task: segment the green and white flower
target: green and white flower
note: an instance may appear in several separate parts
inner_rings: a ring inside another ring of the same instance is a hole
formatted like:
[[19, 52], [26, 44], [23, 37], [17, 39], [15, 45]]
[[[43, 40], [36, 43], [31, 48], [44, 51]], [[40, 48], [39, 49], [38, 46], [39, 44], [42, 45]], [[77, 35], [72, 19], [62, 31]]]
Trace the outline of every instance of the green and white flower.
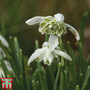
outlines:
[[49, 40], [49, 42], [44, 42], [42, 48], [36, 50], [30, 57], [28, 61], [28, 65], [33, 61], [35, 60], [39, 62], [44, 61], [44, 64], [51, 65], [51, 64], [55, 57], [57, 58], [57, 56], [61, 56], [70, 61], [72, 60], [70, 56], [66, 53], [62, 51], [58, 48], [58, 37], [53, 35], [50, 35]]
[[26, 21], [26, 24], [31, 25], [39, 24], [39, 32], [41, 32], [41, 34], [46, 34], [44, 33], [48, 34], [52, 34], [57, 36], [61, 36], [63, 33], [63, 35], [67, 33], [67, 30], [70, 30], [75, 36], [78, 41], [80, 38], [80, 37], [76, 29], [70, 25], [66, 23], [64, 23], [64, 18], [63, 14], [57, 13], [59, 14], [55, 14], [54, 17], [50, 16], [44, 16], [46, 17], [40, 16], [36, 16]]
[[0, 40], [4, 46], [8, 48], [9, 46], [9, 45], [6, 39], [1, 35], [0, 36]]
[[[9, 46], [9, 45], [6, 39], [1, 35], [0, 36], [0, 40], [4, 46], [8, 48]], [[2, 48], [0, 46], [0, 59], [3, 58], [7, 57], [6, 56], [6, 55]]]
[[[4, 62], [8, 70], [8, 71], [12, 71], [13, 73], [13, 70], [10, 63], [6, 60], [4, 60]], [[0, 78], [5, 77], [5, 74], [2, 67], [1, 66], [0, 64]], [[1, 61], [0, 63], [1, 65]]]
[[[1, 35], [0, 36], [0, 40], [5, 47], [8, 48], [9, 46], [9, 45], [6, 39]], [[4, 62], [8, 70], [8, 71], [12, 71], [13, 73], [13, 70], [10, 63], [6, 60], [4, 60]], [[7, 57], [6, 56], [6, 55], [2, 48], [0, 46], [0, 60]], [[1, 60], [0, 62], [0, 78], [3, 77], [5, 77], [5, 74], [2, 67], [1, 66]]]

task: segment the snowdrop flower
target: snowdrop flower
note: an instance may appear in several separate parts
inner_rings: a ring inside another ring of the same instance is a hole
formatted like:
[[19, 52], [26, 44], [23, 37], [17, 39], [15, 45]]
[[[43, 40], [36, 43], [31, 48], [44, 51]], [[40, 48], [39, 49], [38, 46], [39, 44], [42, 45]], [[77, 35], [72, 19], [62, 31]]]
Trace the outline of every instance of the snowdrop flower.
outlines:
[[[0, 36], [0, 40], [4, 46], [8, 48], [9, 46], [9, 45], [5, 38], [1, 35]], [[0, 46], [0, 59], [3, 58], [7, 57], [6, 56], [6, 55], [2, 48]]]
[[28, 65], [33, 61], [35, 60], [39, 62], [44, 61], [44, 64], [51, 65], [51, 64], [55, 57], [60, 56], [61, 56], [70, 61], [72, 60], [70, 56], [66, 53], [62, 51], [59, 49], [58, 48], [58, 37], [53, 35], [50, 35], [49, 40], [49, 42], [44, 42], [43, 46], [42, 47], [42, 48], [36, 50], [30, 57], [28, 61]]
[[[8, 48], [9, 46], [8, 42], [6, 40], [1, 34], [0, 36], [0, 40], [5, 47]], [[4, 60], [4, 62], [8, 70], [13, 72], [12, 67], [11, 69], [11, 65], [8, 61]], [[2, 48], [0, 46], [0, 59], [7, 57], [6, 56], [6, 55]], [[1, 66], [0, 67], [0, 78], [2, 77], [6, 77], [5, 76], [4, 72]], [[1, 60], [0, 63], [1, 65]]]
[[[13, 68], [12, 70], [10, 63], [8, 61], [4, 60], [4, 62], [8, 70], [8, 71], [12, 71], [13, 73]], [[3, 77], [5, 77], [5, 75], [2, 67], [0, 65], [0, 78]], [[1, 65], [1, 61], [0, 63]]]
[[44, 33], [48, 34], [52, 34], [57, 36], [61, 36], [63, 33], [63, 35], [67, 33], [67, 30], [70, 30], [75, 36], [78, 41], [80, 38], [80, 37], [76, 29], [70, 25], [66, 23], [64, 23], [64, 18], [63, 14], [57, 13], [59, 14], [55, 14], [54, 17], [50, 16], [44, 16], [46, 17], [40, 16], [36, 16], [26, 21], [26, 24], [31, 25], [39, 24], [39, 32], [41, 32], [41, 34], [46, 34]]
[[1, 35], [0, 36], [0, 40], [4, 46], [8, 48], [9, 46], [9, 45], [5, 38]]
[[6, 56], [6, 55], [2, 48], [0, 48], [0, 59], [7, 57]]

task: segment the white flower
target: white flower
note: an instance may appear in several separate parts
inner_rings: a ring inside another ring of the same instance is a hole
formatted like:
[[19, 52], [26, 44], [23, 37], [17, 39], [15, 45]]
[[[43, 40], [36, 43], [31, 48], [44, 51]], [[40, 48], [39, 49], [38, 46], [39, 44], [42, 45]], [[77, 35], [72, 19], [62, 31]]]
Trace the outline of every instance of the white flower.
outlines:
[[[1, 35], [0, 36], [0, 40], [4, 46], [8, 48], [9, 46], [9, 45], [5, 38]], [[0, 46], [0, 59], [3, 58], [7, 57], [6, 56], [6, 55], [2, 48]]]
[[1, 35], [0, 36], [0, 40], [4, 46], [8, 48], [9, 46], [9, 45], [5, 38]]
[[44, 16], [36, 16], [26, 21], [26, 24], [30, 25], [39, 24], [40, 24], [39, 31], [40, 32], [42, 33], [40, 34], [44, 34], [44, 33], [48, 34], [52, 34], [57, 36], [61, 36], [63, 34], [67, 33], [66, 27], [67, 29], [68, 27], [68, 31], [69, 29], [75, 36], [78, 41], [80, 38], [80, 37], [76, 29], [70, 25], [66, 23], [64, 23], [64, 18], [63, 14], [57, 13], [59, 14], [55, 14], [54, 17], [50, 16], [42, 17]]
[[49, 40], [49, 42], [44, 42], [43, 46], [42, 47], [42, 48], [36, 50], [30, 57], [28, 61], [28, 65], [33, 61], [35, 60], [39, 62], [44, 61], [44, 64], [51, 65], [51, 64], [55, 57], [60, 56], [64, 57], [66, 59], [71, 61], [72, 60], [70, 56], [66, 53], [62, 51], [59, 49], [58, 48], [58, 37], [53, 35], [50, 35]]
[[[0, 36], [0, 40], [5, 47], [8, 48], [9, 46], [9, 45], [5, 38], [1, 35]], [[6, 55], [2, 48], [0, 46], [0, 59], [7, 57], [6, 56]], [[13, 71], [9, 62], [5, 60], [4, 61], [4, 62], [8, 70], [13, 72]], [[2, 77], [6, 77], [5, 76], [4, 72], [1, 66], [0, 67], [0, 78]], [[1, 60], [0, 63], [1, 65]]]
[[[4, 62], [8, 70], [8, 71], [12, 71], [13, 73], [13, 70], [9, 62], [5, 60], [4, 61]], [[5, 75], [2, 67], [0, 67], [0, 78], [3, 77], [5, 77]], [[1, 65], [1, 61], [0, 63]]]
[[6, 56], [6, 55], [2, 48], [0, 48], [0, 59], [7, 57]]

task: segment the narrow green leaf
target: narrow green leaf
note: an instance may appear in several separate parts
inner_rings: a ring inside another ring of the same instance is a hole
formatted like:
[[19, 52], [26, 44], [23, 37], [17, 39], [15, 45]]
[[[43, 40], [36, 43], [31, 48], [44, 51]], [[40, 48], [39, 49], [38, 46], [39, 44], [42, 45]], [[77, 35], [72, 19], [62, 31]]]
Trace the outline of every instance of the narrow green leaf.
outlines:
[[70, 77], [71, 81], [74, 83], [76, 80], [76, 72], [77, 74], [76, 66], [76, 62], [77, 58], [76, 55], [69, 42], [68, 43], [68, 48], [69, 54], [72, 59], [72, 60], [69, 64], [69, 68], [71, 76]]
[[9, 72], [6, 66], [6, 64], [5, 64], [3, 59], [1, 60], [0, 61], [1, 61], [1, 65], [3, 69], [5, 76], [5, 77], [9, 76]]
[[26, 77], [26, 73], [25, 68], [24, 61], [22, 53], [22, 50], [20, 48], [20, 58], [22, 62], [22, 66], [21, 73], [22, 78], [21, 76], [22, 80], [22, 84], [23, 90], [28, 90], [27, 86]]
[[[35, 42], [35, 48], [38, 49], [39, 48], [39, 44], [37, 39]], [[37, 68], [39, 69], [41, 67], [41, 63], [39, 62], [37, 62]]]
[[35, 40], [35, 48], [38, 49], [39, 47], [39, 45], [38, 40]]
[[89, 55], [86, 61], [87, 61], [87, 64], [90, 65], [90, 53]]
[[37, 90], [36, 83], [35, 79], [34, 81], [33, 79], [32, 82], [33, 90]]
[[46, 33], [45, 36], [45, 41], [48, 42], [49, 37]]
[[57, 85], [59, 77], [60, 70], [60, 66], [61, 66], [59, 62], [58, 67], [58, 69], [55, 81], [54, 88], [53, 90], [57, 90]]
[[59, 90], [67, 90], [66, 78], [64, 70], [64, 67], [61, 67], [61, 72], [60, 83]]
[[52, 64], [51, 66], [47, 66], [46, 69], [48, 82], [51, 89], [53, 90], [53, 88], [55, 80], [55, 75], [54, 77], [55, 73], [54, 68], [52, 68]]
[[87, 68], [87, 69], [84, 81], [83, 80], [83, 84], [81, 90], [88, 90], [86, 88], [88, 87], [89, 89], [90, 82], [89, 84], [90, 76], [90, 64]]
[[13, 38], [11, 36], [9, 37], [10, 43], [9, 43], [11, 48], [10, 55], [13, 57], [10, 58], [10, 62], [13, 69], [15, 73], [15, 75], [17, 79], [17, 80], [20, 84], [20, 79], [21, 69], [19, 61], [17, 56], [17, 52], [16, 52], [13, 40]]
[[[41, 89], [39, 90], [48, 90], [47, 79], [46, 73], [43, 67], [42, 67], [38, 69], [37, 68], [34, 74], [34, 77], [36, 81], [39, 81], [39, 84]], [[36, 86], [37, 88], [37, 85]]]
[[84, 73], [85, 71], [85, 63], [84, 55], [83, 51], [84, 53], [83, 48], [81, 43], [79, 43], [79, 58], [78, 62], [80, 73]]
[[14, 37], [14, 44], [17, 55], [18, 61], [20, 65], [21, 68], [21, 64], [20, 53], [20, 49], [19, 51], [20, 48], [19, 43], [17, 37]]
[[47, 79], [43, 66], [40, 71], [38, 72], [40, 72], [39, 75], [40, 81], [42, 88], [42, 90], [48, 90], [47, 81], [46, 77]]
[[18, 54], [20, 54], [19, 50], [20, 48], [19, 43], [17, 37], [14, 37], [14, 43], [15, 49]]
[[76, 85], [76, 90], [80, 90], [79, 85]]

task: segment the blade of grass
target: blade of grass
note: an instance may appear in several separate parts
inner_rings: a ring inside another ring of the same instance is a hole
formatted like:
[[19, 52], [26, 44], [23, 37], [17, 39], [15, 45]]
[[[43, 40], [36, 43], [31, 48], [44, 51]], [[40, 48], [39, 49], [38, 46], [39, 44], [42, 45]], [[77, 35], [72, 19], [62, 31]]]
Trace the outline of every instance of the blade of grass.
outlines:
[[5, 76], [6, 77], [10, 76], [9, 75], [9, 72], [6, 66], [6, 64], [5, 64], [3, 59], [1, 60], [0, 61], [1, 61], [1, 65], [3, 69]]
[[64, 67], [61, 67], [61, 72], [60, 76], [61, 74], [60, 79], [60, 83], [59, 90], [67, 90], [66, 79], [65, 72], [64, 71]]
[[21, 74], [22, 78], [21, 76], [22, 80], [22, 84], [23, 90], [28, 90], [27, 86], [26, 77], [26, 73], [25, 68], [24, 61], [22, 53], [22, 50], [20, 48], [20, 58], [22, 62], [21, 66], [22, 64]]
[[11, 36], [9, 37], [11, 50], [10, 55], [12, 56], [10, 60], [10, 62], [12, 66], [15, 73], [15, 75], [17, 79], [17, 80], [19, 83], [19, 85], [21, 80], [20, 79], [21, 69], [20, 64], [18, 60], [17, 54], [14, 46], [13, 38]]
[[58, 69], [55, 81], [54, 88], [53, 90], [57, 90], [57, 85], [59, 77], [60, 69], [61, 64], [59, 62], [58, 67]]
[[84, 53], [83, 48], [80, 42], [79, 44], [79, 58], [78, 63], [80, 72], [79, 70], [80, 73], [85, 73], [85, 63], [84, 55], [83, 51]]
[[77, 61], [76, 55], [69, 42], [68, 43], [68, 48], [69, 54], [72, 59], [71, 63], [70, 61], [69, 69], [71, 73], [72, 76], [71, 77], [73, 84], [76, 80], [76, 71], [77, 73], [76, 68], [76, 59]]
[[[83, 80], [83, 84], [81, 90], [88, 90], [86, 89], [88, 84], [89, 86], [90, 84], [89, 82], [90, 78], [90, 64], [87, 68], [87, 69], [84, 81]], [[88, 88], [89, 88], [89, 87], [88, 86]]]
[[19, 51], [20, 48], [19, 43], [17, 37], [14, 37], [14, 44], [17, 55], [19, 64], [20, 64], [20, 68], [21, 67], [21, 63], [20, 54], [20, 49]]
[[80, 90], [79, 85], [76, 85], [76, 90]]

